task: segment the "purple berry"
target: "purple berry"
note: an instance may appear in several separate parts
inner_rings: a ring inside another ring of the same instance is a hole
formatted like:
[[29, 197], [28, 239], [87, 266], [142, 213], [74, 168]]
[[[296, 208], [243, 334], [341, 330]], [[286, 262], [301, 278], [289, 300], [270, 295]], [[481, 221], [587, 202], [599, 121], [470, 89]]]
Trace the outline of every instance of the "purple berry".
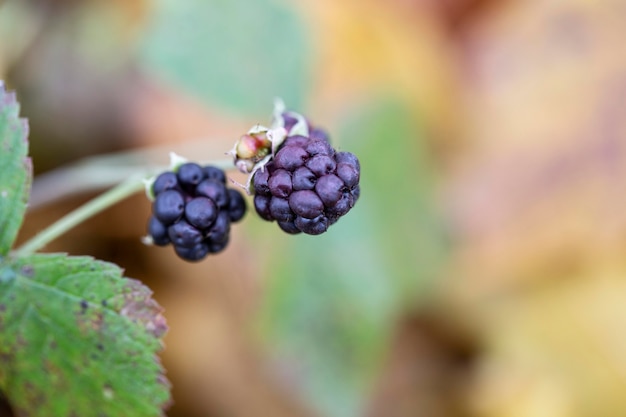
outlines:
[[255, 209], [259, 216], [265, 220], [269, 221], [273, 221], [274, 219], [271, 214], [269, 207], [271, 197], [266, 196], [258, 194], [256, 194], [253, 201]]
[[192, 247], [203, 241], [202, 233], [196, 228], [183, 219], [168, 228], [169, 237], [174, 246], [187, 247]]
[[268, 196], [271, 195], [268, 183], [268, 180], [270, 175], [269, 170], [265, 169], [266, 170], [259, 170], [254, 174], [253, 181], [253, 185], [255, 194], [260, 195], [264, 195]]
[[311, 140], [305, 147], [306, 152], [311, 156], [318, 155], [318, 154], [332, 156], [334, 153], [332, 146], [327, 142], [323, 140]]
[[269, 206], [269, 210], [273, 219], [279, 221], [291, 221], [295, 217], [290, 207], [288, 200], [286, 199], [273, 196], [270, 201]]
[[209, 252], [209, 246], [205, 242], [201, 242], [191, 247], [181, 246], [174, 245], [174, 249], [177, 255], [181, 258], [185, 260], [192, 261], [197, 261], [201, 260], [207, 256]]
[[310, 138], [303, 136], [299, 135], [295, 135], [286, 138], [282, 145], [284, 147], [289, 146], [293, 146], [304, 147], [310, 140]]
[[157, 176], [152, 186], [152, 190], [154, 195], [156, 196], [162, 192], [171, 189], [176, 189], [178, 186], [178, 179], [175, 173], [167, 171], [169, 172], [164, 172]]
[[223, 184], [226, 184], [226, 176], [223, 170], [213, 166], [205, 166], [203, 169], [205, 178], [207, 179], [214, 180]]
[[301, 233], [301, 230], [297, 227], [293, 221], [278, 221], [277, 223], [280, 228], [287, 233], [292, 234], [297, 234]]
[[220, 182], [210, 179], [206, 179], [197, 185], [195, 192], [199, 196], [203, 196], [208, 198], [212, 200], [220, 209], [225, 207], [229, 204], [228, 198], [228, 194], [225, 185]]
[[344, 182], [340, 178], [335, 175], [329, 174], [331, 175], [326, 175], [319, 178], [315, 186], [315, 191], [326, 207], [331, 207], [336, 204], [341, 197], [345, 186]]
[[292, 190], [292, 183], [291, 176], [289, 172], [283, 169], [277, 169], [271, 176], [268, 181], [270, 191], [273, 196], [278, 197], [284, 198], [288, 197]]
[[185, 207], [185, 217], [190, 224], [199, 229], [202, 230], [209, 228], [213, 223], [217, 217], [218, 213], [218, 210], [214, 202], [208, 198], [202, 196], [194, 198], [187, 203]]
[[309, 159], [306, 164], [306, 167], [319, 177], [328, 174], [333, 173], [336, 167], [336, 163], [334, 159], [330, 156], [321, 154], [317, 154]]
[[292, 178], [292, 182], [293, 190], [310, 190], [314, 188], [317, 180], [317, 177], [312, 171], [305, 167], [300, 167], [293, 172]]
[[228, 211], [231, 222], [237, 222], [241, 220], [245, 214], [247, 209], [246, 202], [242, 194], [238, 191], [234, 189], [228, 189], [229, 197], [229, 206]]
[[357, 157], [353, 154], [349, 152], [340, 152], [336, 153], [335, 157], [337, 164], [344, 163], [351, 165], [359, 172], [360, 172], [360, 163]]
[[297, 227], [303, 232], [307, 234], [314, 235], [318, 235], [323, 233], [327, 231], [329, 224], [328, 217], [321, 215], [311, 219], [298, 216], [294, 222]]
[[164, 246], [170, 243], [170, 240], [168, 234], [167, 226], [160, 222], [155, 216], [151, 216], [148, 225], [148, 232], [152, 239], [154, 244], [160, 246]]
[[219, 214], [214, 224], [208, 232], [207, 236], [207, 240], [211, 242], [221, 242], [228, 238], [230, 231], [230, 221], [229, 214], [226, 210], [219, 213]]
[[308, 153], [302, 147], [294, 146], [283, 146], [277, 153], [274, 158], [275, 167], [284, 169], [290, 171], [292, 171], [299, 167], [303, 166], [306, 159], [308, 159]]
[[313, 190], [303, 190], [301, 191], [296, 191], [291, 194], [289, 198], [289, 206], [296, 215], [311, 219], [316, 217], [322, 214], [324, 209], [323, 203], [319, 196]]
[[338, 163], [336, 171], [338, 176], [344, 183], [347, 187], [351, 188], [355, 186], [359, 183], [360, 176], [359, 172], [352, 164], [344, 163]]
[[203, 180], [205, 175], [203, 170], [201, 166], [195, 163], [192, 162], [183, 164], [178, 168], [177, 175], [180, 184], [186, 187], [192, 187], [197, 185]]
[[313, 128], [312, 130], [311, 128], [309, 135], [311, 140], [322, 140], [328, 142], [330, 142], [328, 133], [323, 129], [319, 128]]
[[183, 196], [178, 191], [172, 190], [166, 190], [159, 194], [156, 198], [153, 205], [153, 211], [156, 218], [166, 225], [169, 225], [173, 223], [181, 217], [184, 211], [185, 203]]

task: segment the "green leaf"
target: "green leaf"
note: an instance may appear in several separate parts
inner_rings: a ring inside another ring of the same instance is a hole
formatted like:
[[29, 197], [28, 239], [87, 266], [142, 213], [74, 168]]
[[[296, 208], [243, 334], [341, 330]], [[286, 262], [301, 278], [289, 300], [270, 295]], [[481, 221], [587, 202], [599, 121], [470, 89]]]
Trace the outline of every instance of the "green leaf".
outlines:
[[[435, 180], [421, 130], [404, 103], [379, 97], [373, 104], [360, 109], [346, 121], [341, 132], [333, 135], [336, 148], [356, 153], [361, 163], [361, 196], [355, 207], [321, 236], [282, 236], [271, 251], [276, 253], [269, 265], [270, 280], [263, 311], [261, 327], [268, 342], [277, 349], [276, 356], [296, 367], [302, 376], [301, 387], [311, 402], [320, 408], [324, 415], [342, 417], [359, 416], [379, 367], [396, 319], [404, 310], [418, 306], [426, 300], [430, 287], [445, 259], [446, 251], [442, 222], [438, 218], [433, 196]], [[267, 237], [277, 225], [268, 223], [263, 235], [264, 247], [268, 246]]]
[[169, 400], [169, 384], [156, 354], [162, 347], [161, 337], [167, 329], [159, 306], [150, 298], [151, 292], [138, 281], [123, 278], [121, 270], [117, 266], [87, 257], [69, 257], [63, 254], [40, 254], [14, 260], [6, 259], [0, 265], [0, 387], [18, 416], [110, 416], [163, 416], [162, 408]]
[[0, 79], [0, 256], [8, 253], [13, 244], [24, 217], [30, 187], [32, 172], [31, 160], [27, 158], [28, 146], [27, 138], [28, 129], [26, 120], [18, 118], [19, 107], [14, 94], [6, 91], [3, 83]]
[[293, 8], [286, 3], [269, 0], [232, 1], [228, 0], [158, 0], [142, 48], [144, 63], [167, 80], [185, 88], [188, 92], [208, 101], [256, 116], [268, 114], [267, 110], [277, 95], [293, 106], [300, 106], [304, 95], [304, 86], [309, 84], [308, 60], [310, 52], [305, 37], [305, 26]]

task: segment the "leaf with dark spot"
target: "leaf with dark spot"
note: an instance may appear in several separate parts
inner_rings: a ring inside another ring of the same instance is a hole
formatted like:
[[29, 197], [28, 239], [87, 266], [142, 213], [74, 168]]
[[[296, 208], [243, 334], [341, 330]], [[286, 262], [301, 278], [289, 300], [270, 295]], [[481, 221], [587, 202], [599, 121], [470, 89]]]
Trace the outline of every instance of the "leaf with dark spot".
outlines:
[[0, 262], [0, 276], [11, 276], [11, 279], [0, 280], [0, 303], [4, 308], [0, 313], [0, 387], [17, 416], [82, 416], [160, 416], [169, 401], [169, 385], [157, 355], [162, 346], [161, 338], [167, 329], [160, 306], [151, 298], [151, 292], [139, 282], [125, 278], [117, 266], [87, 257], [70, 257], [63, 254], [38, 254], [14, 260], [6, 259]]

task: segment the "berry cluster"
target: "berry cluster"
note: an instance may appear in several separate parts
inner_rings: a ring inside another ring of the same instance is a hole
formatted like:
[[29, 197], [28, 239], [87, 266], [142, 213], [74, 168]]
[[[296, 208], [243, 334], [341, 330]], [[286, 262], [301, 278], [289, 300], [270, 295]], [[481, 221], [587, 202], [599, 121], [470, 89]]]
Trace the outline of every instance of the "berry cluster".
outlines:
[[216, 253], [222, 251], [229, 241], [230, 223], [240, 221], [246, 212], [246, 203], [242, 194], [238, 190], [226, 188], [226, 178], [223, 171], [213, 166], [202, 167], [195, 163], [185, 163], [180, 166], [176, 172], [168, 171], [161, 174], [156, 178], [152, 186], [152, 192], [155, 197], [153, 204], [153, 214], [149, 220], [148, 231], [154, 244], [161, 246], [173, 244], [176, 254], [183, 259], [191, 261], [201, 260], [210, 253]]
[[287, 233], [296, 234], [301, 232], [312, 235], [320, 235], [353, 207], [359, 196], [360, 165], [356, 156], [348, 152], [336, 152], [329, 143], [326, 133], [320, 129], [311, 129], [308, 136], [298, 135], [288, 136], [270, 161], [262, 168], [255, 172], [252, 181], [254, 192], [254, 205], [257, 212], [264, 220], [277, 221], [280, 228]]

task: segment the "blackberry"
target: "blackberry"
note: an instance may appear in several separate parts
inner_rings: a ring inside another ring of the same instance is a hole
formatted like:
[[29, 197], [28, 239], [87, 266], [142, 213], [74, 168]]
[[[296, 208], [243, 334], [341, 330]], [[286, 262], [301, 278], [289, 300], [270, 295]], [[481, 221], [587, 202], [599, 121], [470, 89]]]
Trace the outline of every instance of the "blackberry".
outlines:
[[226, 188], [226, 176], [221, 169], [211, 166], [203, 166], [193, 163], [186, 163], [179, 166], [176, 172], [168, 171], [159, 175], [152, 184], [151, 192], [155, 197], [152, 208], [153, 213], [148, 223], [148, 233], [155, 245], [165, 246], [171, 243], [175, 252], [180, 258], [190, 261], [199, 261], [211, 253], [218, 253], [225, 249], [229, 240], [231, 223], [242, 219], [246, 211], [246, 202], [240, 191]]
[[328, 141], [328, 135], [321, 129], [315, 128], [310, 131], [310, 136], [296, 135], [287, 137], [269, 162], [254, 173], [251, 182], [254, 193], [254, 204], [256, 212], [265, 220], [276, 221], [282, 230], [291, 234], [301, 233], [316, 235], [323, 233], [342, 216], [349, 212], [359, 197], [360, 165], [357, 156], [348, 152], [336, 152]]

